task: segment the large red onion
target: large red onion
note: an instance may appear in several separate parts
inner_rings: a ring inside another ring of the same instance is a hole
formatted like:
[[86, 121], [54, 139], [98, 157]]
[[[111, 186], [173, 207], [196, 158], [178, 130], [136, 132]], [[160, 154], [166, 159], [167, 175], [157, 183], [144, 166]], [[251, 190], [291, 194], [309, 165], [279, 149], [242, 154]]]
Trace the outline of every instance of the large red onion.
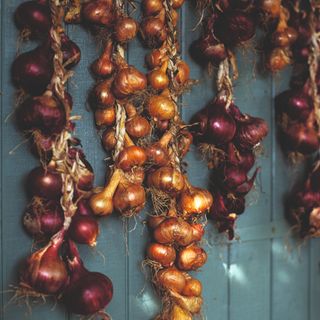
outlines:
[[49, 168], [45, 169], [42, 167], [35, 167], [29, 174], [27, 178], [26, 184], [28, 193], [31, 197], [35, 196], [50, 200], [57, 200], [61, 197], [62, 191], [62, 179], [60, 174], [56, 172]]
[[60, 133], [64, 128], [66, 124], [66, 116], [65, 111], [63, 107], [55, 98], [48, 95], [42, 95], [44, 96], [32, 97], [25, 100], [18, 108], [16, 112], [16, 117], [18, 125], [21, 129], [26, 131], [33, 130], [39, 130], [43, 135], [48, 136]]
[[276, 107], [278, 111], [287, 113], [291, 118], [299, 121], [304, 122], [309, 116], [313, 108], [313, 104], [311, 98], [305, 93], [301, 90], [286, 90], [276, 97]]
[[242, 120], [237, 122], [237, 129], [235, 137], [236, 143], [239, 147], [245, 150], [250, 150], [262, 141], [268, 133], [268, 126], [266, 122], [262, 119], [257, 117], [253, 117], [246, 115]]
[[30, 32], [32, 37], [43, 38], [47, 38], [51, 25], [51, 21], [50, 10], [48, 5], [44, 4], [39, 1], [31, 0], [33, 1], [27, 1], [20, 4], [15, 11], [14, 16], [15, 21], [17, 26], [20, 31], [24, 31], [26, 30]]
[[288, 127], [287, 131], [283, 131], [282, 139], [283, 145], [290, 151], [299, 152], [306, 155], [315, 152], [319, 149], [320, 145], [319, 135], [317, 131], [311, 127], [308, 127], [304, 124], [293, 124]]
[[238, 150], [236, 151], [234, 144], [230, 143], [228, 146], [228, 161], [232, 164], [238, 166], [246, 172], [247, 172], [254, 166], [255, 160], [255, 156], [251, 150], [244, 151], [242, 150]]
[[67, 283], [68, 279], [68, 273], [65, 264], [60, 257], [59, 251], [63, 242], [63, 237], [59, 235], [56, 239], [50, 241], [48, 245], [32, 254], [26, 261], [20, 275], [20, 285], [41, 294], [57, 294], [61, 292]]
[[94, 246], [96, 245], [96, 241], [99, 233], [99, 226], [96, 220], [93, 216], [77, 215], [75, 215], [72, 219], [72, 221], [69, 230], [69, 234], [70, 238], [76, 242], [83, 244], [88, 244], [86, 245]]
[[202, 64], [210, 62], [214, 65], [218, 66], [220, 62], [227, 58], [227, 51], [224, 44], [216, 39], [211, 33], [210, 33], [192, 43], [190, 50], [192, 56], [198, 63]]
[[35, 96], [40, 95], [44, 92], [48, 85], [52, 77], [53, 72], [52, 55], [51, 51], [48, 47], [48, 44], [46, 44], [38, 47], [31, 51], [20, 54], [14, 61], [12, 65], [12, 76], [14, 84], [18, 87], [20, 87], [30, 94]]
[[69, 284], [64, 292], [63, 298], [69, 311], [76, 314], [85, 315], [92, 315], [106, 307], [112, 299], [113, 293], [113, 288], [111, 280], [106, 276], [97, 272], [90, 272], [84, 267], [74, 243], [69, 240], [69, 246], [72, 257], [68, 262], [69, 268], [71, 275]]
[[64, 214], [60, 204], [57, 202], [51, 200], [47, 201], [39, 198], [33, 201], [24, 214], [23, 219], [23, 223], [24, 227], [28, 233], [32, 236], [36, 238], [40, 238], [44, 237], [49, 238], [58, 232], [63, 227], [64, 219]]
[[227, 11], [221, 15], [217, 20], [214, 25], [214, 30], [215, 34], [219, 39], [222, 43], [233, 46], [249, 40], [254, 36], [256, 27], [255, 22], [252, 16], [248, 13], [237, 10], [233, 10], [231, 11]]
[[224, 144], [230, 142], [233, 138], [235, 134], [236, 130], [236, 124], [234, 120], [227, 112], [225, 108], [217, 104], [213, 104], [209, 109], [208, 116], [208, 123], [206, 137], [210, 143], [219, 145]]

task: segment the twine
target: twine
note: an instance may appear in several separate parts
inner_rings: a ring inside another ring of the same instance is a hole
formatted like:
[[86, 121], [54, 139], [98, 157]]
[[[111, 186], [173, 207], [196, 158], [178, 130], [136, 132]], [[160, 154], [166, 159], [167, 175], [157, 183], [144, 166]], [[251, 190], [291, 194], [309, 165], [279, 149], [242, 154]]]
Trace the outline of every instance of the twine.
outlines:
[[308, 60], [311, 86], [311, 91], [313, 99], [315, 116], [319, 129], [320, 127], [320, 99], [317, 86], [316, 79], [319, 65], [320, 53], [320, 32], [316, 32], [316, 26], [317, 20], [319, 16], [319, 11], [320, 3], [316, 4], [317, 1], [311, 1], [311, 11], [309, 21], [309, 23], [312, 35], [311, 40], [311, 53]]
[[233, 92], [232, 81], [230, 77], [230, 66], [228, 58], [225, 58], [219, 65], [219, 69], [218, 67], [216, 86], [217, 84], [218, 95], [223, 95], [225, 96], [227, 101], [226, 106], [227, 109], [233, 101]]

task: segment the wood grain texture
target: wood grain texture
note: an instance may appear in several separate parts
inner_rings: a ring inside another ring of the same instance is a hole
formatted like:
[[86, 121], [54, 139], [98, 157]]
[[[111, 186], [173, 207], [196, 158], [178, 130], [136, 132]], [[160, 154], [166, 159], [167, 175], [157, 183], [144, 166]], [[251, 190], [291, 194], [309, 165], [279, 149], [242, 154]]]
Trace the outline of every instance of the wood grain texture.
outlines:
[[[257, 68], [258, 56], [253, 50], [252, 45], [249, 56], [240, 49], [237, 53], [240, 75], [235, 87], [236, 102], [242, 110], [266, 119], [270, 127], [270, 134], [264, 144], [264, 152], [258, 162], [262, 169], [256, 189], [249, 197], [250, 206], [244, 215], [239, 219], [237, 233], [240, 239], [229, 243], [208, 224], [205, 245], [209, 255], [208, 262], [196, 275], [204, 284], [204, 302], [203, 314], [207, 320], [249, 320], [253, 319], [270, 320], [292, 319], [297, 320], [319, 320], [320, 277], [319, 270], [320, 241], [314, 240], [302, 247], [298, 239], [290, 239], [289, 228], [283, 217], [283, 199], [300, 172], [288, 166], [277, 143], [273, 107], [273, 96], [288, 86], [289, 70], [273, 78], [259, 73]], [[12, 117], [7, 118], [14, 109], [15, 102], [14, 93], [10, 78], [10, 66], [17, 51], [17, 33], [12, 20], [12, 13], [21, 0], [1, 0], [1, 80], [1, 172], [1, 234], [0, 257], [1, 319], [8, 320], [28, 319], [41, 320], [79, 319], [68, 314], [62, 306], [54, 306], [53, 300], [45, 305], [33, 306], [31, 315], [25, 307], [9, 303], [12, 293], [6, 291], [12, 285], [17, 284], [17, 272], [20, 261], [29, 253], [32, 243], [21, 228], [21, 216], [27, 201], [23, 185], [26, 174], [37, 164], [37, 160], [29, 153], [27, 143], [21, 146], [13, 153], [9, 152], [24, 140], [15, 127]], [[149, 234], [143, 223], [144, 217], [153, 210], [149, 206], [137, 220], [123, 221], [115, 214], [110, 218], [101, 220], [101, 231], [97, 248], [93, 250], [82, 246], [81, 253], [89, 269], [105, 273], [114, 281], [114, 297], [108, 309], [114, 320], [148, 320], [153, 318], [159, 309], [159, 302], [141, 267], [144, 251], [149, 239]], [[87, 110], [86, 103], [87, 92], [94, 82], [87, 68], [101, 50], [90, 34], [78, 26], [68, 26], [69, 36], [81, 47], [82, 58], [68, 87], [74, 99], [74, 113], [83, 116], [77, 124], [76, 134], [81, 138], [85, 152], [96, 173], [96, 184], [101, 185], [104, 180], [106, 155], [102, 150], [93, 121], [92, 113]], [[186, 93], [181, 101], [182, 118], [187, 121], [214, 96], [213, 81], [207, 72], [193, 62], [188, 53], [189, 44], [198, 37], [200, 30], [192, 31], [198, 19], [194, 5], [188, 0], [180, 15], [180, 33], [182, 56], [190, 65], [192, 78], [199, 79], [199, 83], [190, 93]], [[194, 185], [205, 187], [210, 183], [206, 165], [193, 147], [187, 157], [189, 178]], [[128, 61], [144, 71], [144, 50], [137, 39], [128, 46]], [[37, 44], [31, 43], [22, 46], [20, 50], [26, 50]], [[138, 9], [135, 14], [139, 19], [141, 15]]]

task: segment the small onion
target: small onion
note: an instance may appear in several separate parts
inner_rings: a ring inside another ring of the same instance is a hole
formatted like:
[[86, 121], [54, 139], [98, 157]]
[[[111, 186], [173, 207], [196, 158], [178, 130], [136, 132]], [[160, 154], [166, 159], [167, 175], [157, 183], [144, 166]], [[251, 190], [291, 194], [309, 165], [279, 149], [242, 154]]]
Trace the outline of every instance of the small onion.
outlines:
[[182, 292], [184, 288], [186, 283], [186, 279], [183, 273], [175, 268], [173, 267], [169, 267], [171, 268], [166, 268], [159, 271], [156, 275], [157, 282], [161, 288], [165, 289], [166, 290], [171, 290], [175, 292], [181, 293]]
[[148, 258], [157, 262], [161, 264], [162, 267], [170, 267], [173, 265], [176, 258], [176, 252], [174, 248], [173, 247], [157, 243], [152, 243], [148, 246], [147, 250], [147, 254]]
[[178, 254], [177, 259], [177, 265], [180, 270], [187, 271], [196, 270], [200, 268], [206, 263], [207, 259], [207, 255], [205, 251], [201, 248], [194, 244], [182, 249]]
[[158, 120], [170, 120], [175, 116], [176, 110], [176, 106], [172, 100], [168, 97], [160, 95], [156, 96], [151, 96], [148, 101], [147, 104], [147, 109], [149, 114], [153, 119]]
[[133, 145], [134, 146], [125, 147], [119, 154], [117, 158], [116, 163], [117, 167], [120, 168], [125, 171], [130, 171], [133, 167], [137, 166], [141, 166], [144, 164], [147, 159], [146, 153], [142, 147], [137, 146]]
[[84, 22], [88, 24], [92, 24], [105, 27], [111, 27], [114, 21], [115, 17], [113, 4], [112, 0], [91, 0], [93, 1], [86, 2], [83, 4], [82, 9], [82, 16], [84, 20]]
[[115, 40], [121, 43], [129, 41], [133, 39], [136, 35], [138, 31], [138, 26], [137, 22], [133, 19], [129, 17], [121, 17], [119, 20], [118, 18], [114, 27], [114, 36]]

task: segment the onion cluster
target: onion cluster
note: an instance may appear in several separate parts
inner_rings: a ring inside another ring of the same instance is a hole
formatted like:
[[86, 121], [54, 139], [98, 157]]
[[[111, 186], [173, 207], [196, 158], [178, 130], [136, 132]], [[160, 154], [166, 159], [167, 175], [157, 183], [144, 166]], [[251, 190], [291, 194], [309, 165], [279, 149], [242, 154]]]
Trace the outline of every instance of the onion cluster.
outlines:
[[265, 57], [265, 66], [272, 72], [276, 72], [281, 70], [292, 63], [292, 54], [293, 56], [292, 47], [296, 42], [300, 31], [292, 23], [293, 18], [294, 18], [290, 9], [292, 5], [283, 1], [278, 0], [276, 1], [262, 1], [260, 5], [260, 11], [262, 12], [264, 19], [264, 23], [267, 27], [267, 34], [264, 47]]
[[[309, 22], [310, 8], [301, 8], [300, 13], [292, 12], [292, 23], [299, 32], [298, 36], [293, 49], [294, 70], [289, 89], [281, 93], [277, 96], [275, 101], [277, 118], [279, 126], [279, 131], [280, 141], [286, 152], [293, 156], [301, 154], [304, 156], [310, 155], [318, 150], [320, 146], [319, 121], [317, 121], [317, 116], [315, 90], [319, 93], [320, 85], [320, 66], [315, 72], [315, 79], [311, 78], [310, 70], [314, 67], [309, 65], [308, 61], [312, 51], [312, 33]], [[320, 30], [320, 26], [315, 25], [314, 33]], [[318, 17], [316, 21], [319, 19], [319, 12]]]
[[150, 94], [144, 104], [144, 109], [153, 126], [151, 141], [146, 147], [147, 160], [146, 181], [151, 197], [155, 214], [148, 221], [152, 234], [152, 241], [146, 250], [147, 258], [145, 263], [149, 265], [153, 273], [153, 281], [160, 296], [164, 300], [162, 312], [156, 319], [191, 319], [200, 312], [203, 300], [201, 296], [202, 286], [200, 282], [186, 273], [201, 268], [207, 260], [207, 254], [199, 245], [204, 233], [203, 225], [197, 222], [210, 208], [213, 202], [212, 195], [206, 190], [191, 185], [183, 170], [182, 161], [189, 150], [193, 137], [180, 119], [177, 104], [177, 98], [191, 82], [189, 78], [190, 71], [188, 66], [177, 53], [178, 44], [175, 36], [178, 17], [177, 11], [183, 4], [184, 0], [172, 1], [142, 0], [143, 17], [140, 26], [140, 33], [143, 44], [152, 49], [146, 56], [145, 60], [149, 71], [147, 75], [148, 90]]
[[287, 216], [289, 222], [294, 226], [296, 230], [302, 238], [313, 237], [320, 237], [320, 164], [319, 159], [315, 161], [314, 165], [305, 182], [301, 185], [297, 186], [289, 197], [288, 199]]
[[190, 49], [190, 53], [197, 62], [201, 64], [206, 64], [210, 63], [214, 66], [218, 66], [221, 62], [232, 55], [231, 50], [235, 47], [252, 39], [255, 34], [257, 22], [257, 9], [253, 1], [232, 1], [218, 0], [214, 2], [212, 9], [208, 9], [208, 14], [206, 17], [204, 24], [203, 33], [199, 39], [193, 42]]
[[[20, 54], [12, 64], [12, 74], [15, 85], [25, 93], [26, 97], [15, 112], [18, 126], [26, 135], [30, 136], [42, 164], [30, 172], [26, 180], [26, 191], [31, 200], [23, 216], [23, 224], [27, 233], [44, 246], [28, 256], [20, 273], [20, 287], [18, 293], [39, 297], [49, 295], [57, 297], [63, 296], [67, 308], [72, 312], [86, 316], [92, 315], [103, 310], [112, 298], [112, 283], [106, 276], [86, 270], [81, 261], [74, 242], [90, 245], [95, 245], [99, 230], [99, 226], [89, 207], [88, 198], [92, 192], [94, 176], [92, 168], [80, 147], [80, 140], [73, 136], [74, 125], [69, 118], [72, 107], [72, 99], [62, 86], [61, 91], [57, 90], [56, 80], [61, 81], [61, 74], [66, 75], [66, 70], [73, 67], [80, 61], [80, 49], [64, 32], [61, 25], [62, 2], [50, 2], [40, 0], [23, 2], [15, 12], [16, 23], [23, 36], [28, 35], [34, 39], [42, 41], [40, 45], [32, 51]], [[59, 75], [54, 62], [53, 57], [62, 64]], [[70, 243], [67, 249], [65, 243]]]
[[209, 215], [216, 223], [220, 232], [227, 232], [230, 239], [234, 238], [234, 224], [237, 216], [243, 213], [245, 209], [245, 196], [252, 188], [258, 169], [256, 169], [251, 178], [248, 178], [249, 171], [253, 168], [255, 161], [255, 150], [268, 133], [268, 127], [265, 121], [259, 118], [251, 116], [247, 114], [242, 114], [237, 106], [232, 103], [228, 106], [226, 99], [222, 96], [218, 96], [216, 99], [209, 103], [206, 107], [195, 114], [191, 121], [193, 125], [193, 133], [195, 142], [208, 160], [208, 165], [212, 170], [212, 176], [214, 183], [212, 190], [213, 197], [215, 200]]
[[[133, 66], [127, 64], [124, 58], [124, 45], [135, 37], [138, 31], [138, 25], [135, 20], [125, 15], [122, 9], [113, 1], [95, 0], [84, 3], [82, 7], [82, 22], [93, 32], [99, 30], [100, 34], [108, 35], [108, 40], [104, 41], [103, 53], [91, 64], [91, 71], [96, 79], [96, 83], [90, 93], [89, 101], [94, 112], [95, 124], [101, 132], [101, 140], [104, 151], [113, 153], [112, 169], [103, 188], [96, 188], [94, 194], [90, 197], [89, 204], [94, 215], [101, 216], [107, 216], [116, 211], [123, 216], [128, 217], [138, 214], [144, 206], [146, 197], [144, 188], [142, 184], [144, 180], [144, 165], [147, 160], [146, 148], [139, 146], [139, 142], [148, 138], [151, 132], [151, 126], [149, 120], [139, 112], [132, 97], [143, 93], [147, 86], [147, 77]], [[119, 117], [120, 112], [123, 121]]]

